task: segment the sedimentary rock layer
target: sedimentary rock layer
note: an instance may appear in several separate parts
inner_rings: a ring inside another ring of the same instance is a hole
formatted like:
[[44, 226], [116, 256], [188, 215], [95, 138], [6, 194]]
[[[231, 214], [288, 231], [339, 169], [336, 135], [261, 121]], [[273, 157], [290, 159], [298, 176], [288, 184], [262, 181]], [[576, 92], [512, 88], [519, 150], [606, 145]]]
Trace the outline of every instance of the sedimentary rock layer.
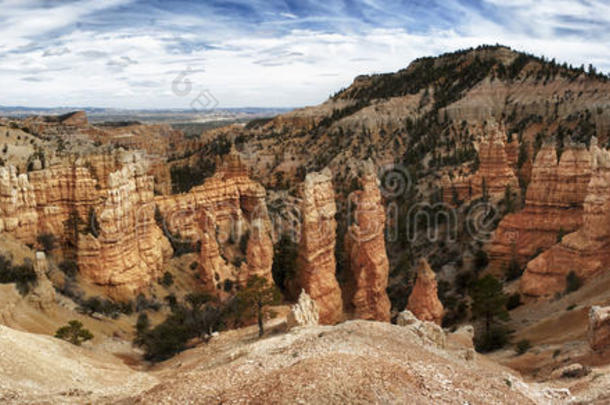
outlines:
[[563, 237], [562, 241], [529, 262], [520, 283], [522, 293], [532, 296], [548, 296], [565, 289], [567, 274], [572, 271], [580, 278], [587, 279], [607, 269], [610, 263], [610, 152], [597, 147], [596, 142], [592, 140], [591, 155], [592, 173], [583, 207], [583, 224], [578, 230]]
[[345, 237], [345, 249], [347, 257], [347, 264], [346, 269], [347, 281], [344, 291], [347, 312], [353, 313], [356, 318], [383, 321], [389, 321], [390, 315], [390, 302], [386, 292], [388, 278], [389, 264], [385, 247], [384, 235], [385, 223], [385, 212], [381, 200], [377, 177], [371, 162], [367, 162], [363, 167], [364, 172], [361, 178], [362, 190], [355, 191], [349, 197], [353, 213], [354, 223], [350, 225]]
[[335, 256], [336, 224], [335, 218], [336, 208], [330, 170], [326, 169], [320, 173], [308, 173], [302, 188], [301, 213], [302, 217], [301, 234], [296, 264], [297, 272], [295, 279], [291, 281], [290, 289], [297, 294], [302, 288], [315, 301], [319, 309], [319, 320], [321, 324], [335, 324], [343, 319], [341, 292], [335, 276], [336, 266]]
[[548, 143], [538, 153], [532, 171], [532, 178], [527, 190], [524, 209], [517, 213], [509, 214], [503, 218], [495, 232], [493, 240], [488, 249], [491, 269], [500, 272], [506, 269], [512, 259], [520, 266], [524, 266], [536, 253], [547, 249], [556, 243], [559, 234], [573, 232], [582, 225], [583, 205], [591, 175], [590, 152], [582, 146], [567, 147], [558, 163], [555, 145]]
[[163, 262], [171, 256], [172, 248], [155, 221], [155, 207], [153, 199], [153, 177], [146, 175], [145, 169], [140, 164], [130, 164], [109, 176], [107, 194], [104, 203], [95, 210], [100, 228], [78, 238], [78, 262], [81, 274], [89, 280], [97, 284], [107, 286], [109, 294], [117, 298], [131, 298], [148, 285], [160, 274]]
[[519, 190], [518, 180], [511, 166], [513, 157], [511, 151], [511, 159], [507, 156], [507, 152], [505, 142], [507, 138], [501, 127], [493, 126], [489, 128], [490, 134], [478, 147], [479, 165], [477, 172], [472, 175], [460, 177], [452, 180], [448, 178], [444, 178], [442, 182], [443, 186], [443, 198], [446, 203], [450, 204], [454, 204], [456, 200], [465, 201], [483, 196], [484, 189], [489, 196], [496, 197], [503, 195], [508, 185], [514, 193]]

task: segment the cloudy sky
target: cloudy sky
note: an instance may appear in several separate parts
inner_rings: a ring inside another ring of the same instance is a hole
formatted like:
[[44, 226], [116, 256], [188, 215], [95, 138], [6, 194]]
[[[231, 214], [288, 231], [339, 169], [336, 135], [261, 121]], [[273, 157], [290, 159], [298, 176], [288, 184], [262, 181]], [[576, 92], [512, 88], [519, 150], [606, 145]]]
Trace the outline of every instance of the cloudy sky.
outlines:
[[[87, 106], [133, 108], [187, 108], [201, 93], [215, 97], [219, 107], [293, 107], [320, 103], [337, 90], [348, 85], [357, 74], [393, 71], [404, 67], [415, 58], [482, 44], [501, 43], [512, 47], [577, 65], [592, 63], [605, 72], [610, 72], [610, 2], [606, 0], [237, 0], [230, 1], [120, 0], [0, 0], [0, 105], [20, 105], [36, 107]], [[200, 101], [207, 104], [205, 96]]]

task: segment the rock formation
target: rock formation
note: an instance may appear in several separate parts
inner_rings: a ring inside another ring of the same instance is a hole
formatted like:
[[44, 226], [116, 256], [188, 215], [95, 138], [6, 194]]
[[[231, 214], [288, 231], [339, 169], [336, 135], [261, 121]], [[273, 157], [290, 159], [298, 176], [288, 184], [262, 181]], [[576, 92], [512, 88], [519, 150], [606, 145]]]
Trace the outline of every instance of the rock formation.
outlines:
[[26, 174], [17, 175], [15, 167], [11, 166], [7, 168], [0, 166], [0, 232], [5, 232], [13, 234], [17, 239], [25, 243], [33, 244], [36, 239], [38, 223], [38, 214], [36, 210], [36, 196]]
[[508, 185], [514, 193], [519, 190], [518, 180], [512, 167], [512, 160], [509, 160], [505, 143], [506, 137], [502, 127], [492, 124], [487, 130], [489, 133], [486, 139], [481, 142], [478, 147], [479, 165], [477, 172], [472, 175], [459, 177], [452, 180], [445, 176], [442, 181], [444, 201], [449, 204], [454, 204], [456, 198], [461, 201], [471, 200], [482, 196], [484, 186], [488, 196], [497, 197], [503, 196]]
[[566, 276], [572, 271], [582, 279], [587, 279], [607, 269], [610, 262], [610, 152], [597, 147], [597, 142], [593, 139], [591, 149], [592, 175], [587, 190], [587, 195], [584, 201], [583, 225], [576, 231], [563, 237], [562, 241], [529, 262], [521, 279], [520, 286], [522, 293], [531, 296], [548, 296], [564, 290], [566, 285]]
[[147, 286], [160, 274], [163, 261], [171, 256], [172, 250], [169, 243], [156, 223], [154, 217], [155, 207], [153, 201], [153, 178], [145, 173], [144, 167], [140, 164], [128, 164], [118, 171], [109, 175], [106, 200], [102, 206], [95, 209], [99, 224], [99, 230], [80, 237], [78, 241], [78, 262], [81, 274], [87, 279], [96, 284], [107, 286], [109, 294], [117, 298], [131, 298]]
[[302, 289], [315, 301], [319, 309], [319, 320], [321, 324], [333, 324], [341, 321], [343, 317], [341, 291], [335, 276], [336, 266], [335, 255], [336, 223], [335, 218], [336, 208], [330, 170], [326, 169], [319, 173], [308, 173], [302, 186], [301, 214], [302, 216], [301, 233], [296, 264], [297, 273], [289, 288], [293, 292]]
[[291, 310], [287, 317], [287, 328], [290, 329], [297, 326], [314, 326], [319, 324], [319, 310], [315, 301], [303, 290], [302, 290], [296, 305], [291, 306]]
[[567, 233], [575, 231], [582, 225], [583, 206], [591, 173], [590, 153], [582, 146], [567, 146], [558, 163], [555, 145], [548, 142], [538, 153], [532, 171], [531, 181], [527, 190], [524, 209], [517, 213], [509, 214], [503, 218], [495, 232], [493, 240], [488, 249], [490, 260], [490, 269], [500, 273], [507, 268], [511, 260], [515, 260], [519, 266], [524, 266], [531, 257], [541, 250], [545, 250], [554, 245], [560, 232]]
[[271, 270], [273, 258], [273, 244], [271, 238], [271, 225], [265, 203], [266, 191], [261, 185], [248, 177], [248, 171], [236, 150], [232, 149], [228, 155], [217, 161], [217, 172], [200, 186], [194, 187], [189, 193], [167, 196], [157, 196], [155, 200], [166, 231], [172, 238], [193, 244], [201, 242], [200, 263], [201, 280], [210, 291], [222, 296], [230, 294], [234, 284], [239, 283], [244, 286], [250, 276], [256, 275], [272, 281]]
[[444, 308], [438, 297], [436, 276], [434, 272], [430, 267], [426, 259], [422, 258], [419, 263], [416, 282], [408, 301], [406, 309], [412, 312], [419, 320], [433, 322], [439, 325], [442, 323]]
[[41, 311], [46, 312], [52, 311], [53, 305], [55, 302], [55, 290], [51, 282], [47, 277], [48, 263], [45, 253], [41, 251], [37, 251], [35, 256], [34, 267], [33, 265], [37, 277], [37, 281], [34, 289], [26, 296], [29, 302], [38, 307]]
[[349, 196], [350, 212], [353, 216], [354, 222], [348, 228], [345, 238], [345, 250], [347, 258], [346, 270], [347, 280], [344, 292], [347, 311], [353, 314], [356, 318], [383, 321], [390, 321], [390, 302], [386, 292], [388, 280], [389, 264], [385, 247], [384, 233], [385, 225], [385, 212], [381, 200], [377, 176], [371, 161], [364, 163], [361, 179], [362, 190], [355, 191]]
[[601, 351], [610, 345], [610, 307], [591, 306], [589, 313], [588, 338], [590, 347], [596, 351]]
[[406, 327], [416, 333], [425, 345], [429, 345], [431, 344], [439, 348], [444, 348], [446, 344], [446, 337], [445, 333], [441, 327], [434, 323], [420, 320], [412, 313], [408, 310], [404, 310], [398, 314], [396, 321], [397, 326]]

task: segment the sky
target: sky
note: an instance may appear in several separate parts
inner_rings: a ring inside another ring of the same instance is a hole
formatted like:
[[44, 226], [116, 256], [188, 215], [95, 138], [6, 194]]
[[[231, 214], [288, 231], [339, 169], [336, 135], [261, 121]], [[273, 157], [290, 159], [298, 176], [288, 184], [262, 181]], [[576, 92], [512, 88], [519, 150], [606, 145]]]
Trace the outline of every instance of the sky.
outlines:
[[603, 72], [610, 72], [610, 0], [248, 0], [217, 1], [191, 0], [0, 0], [0, 105], [38, 107], [81, 106], [127, 108], [180, 108], [295, 107], [319, 104], [340, 89], [348, 86], [356, 75], [394, 71], [406, 67], [413, 59], [480, 45], [499, 43], [517, 49], [578, 65], [591, 63]]

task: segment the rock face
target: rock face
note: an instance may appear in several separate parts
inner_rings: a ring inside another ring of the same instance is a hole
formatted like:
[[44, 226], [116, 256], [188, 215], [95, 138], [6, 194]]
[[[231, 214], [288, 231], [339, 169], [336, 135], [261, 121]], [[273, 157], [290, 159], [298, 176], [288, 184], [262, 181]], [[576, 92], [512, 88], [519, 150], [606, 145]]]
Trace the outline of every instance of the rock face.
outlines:
[[511, 166], [513, 157], [511, 152], [511, 160], [507, 154], [507, 149], [505, 144], [506, 136], [501, 126], [493, 125], [488, 128], [489, 134], [487, 138], [479, 144], [478, 150], [479, 160], [479, 167], [476, 173], [472, 175], [459, 177], [453, 180], [446, 177], [442, 179], [443, 189], [443, 198], [446, 203], [453, 204], [456, 196], [458, 200], [465, 201], [483, 196], [483, 184], [489, 196], [496, 197], [503, 196], [508, 185], [514, 193], [519, 190], [518, 180]]
[[548, 143], [539, 151], [533, 166], [531, 181], [527, 190], [524, 209], [517, 213], [509, 214], [502, 219], [496, 231], [492, 242], [488, 248], [491, 270], [501, 272], [507, 268], [511, 260], [515, 260], [522, 267], [540, 250], [545, 250], [554, 245], [560, 232], [567, 233], [575, 231], [582, 225], [583, 205], [591, 175], [591, 155], [583, 146], [571, 146], [566, 148], [558, 163], [555, 145]]
[[405, 310], [398, 314], [396, 321], [397, 325], [400, 326], [409, 328], [417, 334], [424, 344], [429, 345], [430, 344], [439, 348], [444, 348], [446, 344], [446, 337], [445, 333], [441, 327], [434, 323], [420, 320], [411, 312], [409, 310]]
[[44, 252], [38, 251], [35, 256], [34, 269], [37, 276], [37, 283], [34, 289], [28, 294], [27, 298], [30, 302], [38, 307], [42, 311], [46, 313], [52, 310], [55, 299], [55, 290], [51, 282], [47, 277], [48, 263]]
[[302, 218], [301, 233], [296, 264], [297, 273], [289, 288], [293, 291], [303, 289], [316, 303], [319, 309], [319, 320], [321, 324], [335, 324], [343, 319], [341, 292], [335, 276], [336, 267], [335, 254], [336, 224], [335, 218], [336, 208], [330, 170], [326, 169], [319, 173], [308, 173], [302, 188], [301, 212]]
[[597, 147], [597, 142], [593, 139], [591, 149], [592, 174], [583, 207], [583, 224], [577, 231], [563, 237], [562, 241], [529, 262], [520, 283], [520, 288], [523, 293], [530, 296], [548, 296], [565, 289], [567, 274], [572, 271], [582, 279], [587, 279], [607, 269], [610, 262], [610, 152]]
[[303, 290], [302, 290], [297, 303], [291, 307], [291, 310], [287, 317], [287, 325], [288, 329], [298, 326], [314, 326], [319, 324], [319, 310], [315, 301]]
[[81, 274], [87, 279], [96, 284], [107, 286], [109, 295], [119, 299], [132, 297], [151, 283], [160, 273], [163, 261], [171, 256], [172, 252], [171, 246], [156, 223], [154, 216], [155, 208], [153, 200], [153, 178], [147, 175], [143, 166], [139, 164], [130, 164], [109, 176], [106, 200], [102, 206], [95, 209], [99, 224], [99, 230], [81, 237], [78, 242], [78, 262]]
[[0, 232], [5, 232], [13, 234], [17, 239], [25, 243], [34, 243], [36, 238], [38, 223], [38, 214], [36, 210], [36, 197], [32, 186], [26, 174], [17, 175], [15, 167], [11, 166], [7, 168], [0, 166]]
[[419, 263], [416, 282], [408, 301], [406, 309], [412, 312], [419, 320], [433, 322], [439, 325], [442, 323], [444, 308], [438, 297], [436, 276], [434, 272], [430, 267], [426, 259], [422, 258]]
[[606, 348], [610, 345], [610, 307], [592, 306], [589, 312], [588, 339], [591, 348], [596, 351], [600, 351]]
[[238, 153], [234, 150], [217, 162], [217, 172], [200, 186], [194, 187], [189, 193], [157, 197], [155, 201], [167, 230], [175, 238], [190, 243], [201, 242], [200, 265], [201, 279], [209, 291], [223, 297], [232, 293], [232, 286], [238, 283], [245, 285], [249, 277], [255, 275], [265, 278], [272, 282], [271, 270], [273, 258], [273, 245], [270, 234], [271, 226], [265, 202], [266, 191], [261, 185], [248, 177], [248, 169], [242, 162]]
[[377, 176], [371, 162], [367, 162], [363, 168], [364, 172], [361, 178], [362, 190], [355, 191], [349, 197], [350, 209], [353, 213], [354, 223], [350, 225], [345, 236], [345, 250], [347, 257], [346, 273], [347, 279], [344, 294], [347, 311], [353, 314], [356, 318], [389, 322], [390, 316], [390, 302], [386, 291], [388, 280], [389, 264], [385, 247], [384, 233], [385, 225], [385, 212], [381, 200]]

